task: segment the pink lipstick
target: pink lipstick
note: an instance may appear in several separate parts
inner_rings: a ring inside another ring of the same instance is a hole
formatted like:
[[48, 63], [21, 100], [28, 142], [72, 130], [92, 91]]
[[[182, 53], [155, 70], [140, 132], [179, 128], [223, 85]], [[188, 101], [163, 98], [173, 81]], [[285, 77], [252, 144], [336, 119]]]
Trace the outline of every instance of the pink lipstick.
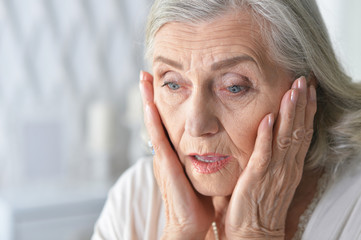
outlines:
[[221, 169], [228, 163], [231, 158], [231, 156], [214, 153], [207, 153], [202, 155], [198, 154], [190, 154], [193, 166], [198, 173], [207, 174], [215, 173]]

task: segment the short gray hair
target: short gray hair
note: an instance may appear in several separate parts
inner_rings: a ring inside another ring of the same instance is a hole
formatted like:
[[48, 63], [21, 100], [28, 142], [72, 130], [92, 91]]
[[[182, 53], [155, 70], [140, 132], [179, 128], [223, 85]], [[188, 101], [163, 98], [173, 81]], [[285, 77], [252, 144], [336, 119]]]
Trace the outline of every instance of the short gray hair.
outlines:
[[321, 167], [329, 167], [336, 169], [339, 165], [360, 154], [361, 142], [361, 84], [354, 83], [344, 72], [335, 55], [324, 23], [315, 0], [185, 0], [155, 0], [148, 18], [146, 41], [146, 58], [151, 62], [154, 38], [159, 29], [168, 22], [176, 22], [198, 23], [202, 21], [209, 21], [230, 11], [247, 9], [261, 27], [262, 35], [270, 50], [269, 55], [271, 59], [290, 72], [296, 77], [313, 75], [317, 80], [318, 110], [315, 117], [314, 126], [314, 134], [311, 145], [306, 158], [306, 167], [310, 169]]

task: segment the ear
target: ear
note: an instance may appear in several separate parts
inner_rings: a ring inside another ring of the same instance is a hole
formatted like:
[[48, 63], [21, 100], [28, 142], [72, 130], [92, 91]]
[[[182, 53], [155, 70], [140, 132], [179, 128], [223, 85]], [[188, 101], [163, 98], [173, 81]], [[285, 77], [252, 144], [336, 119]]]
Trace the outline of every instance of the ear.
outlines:
[[307, 77], [307, 82], [309, 86], [312, 85], [316, 88], [314, 89], [317, 89], [318, 83], [318, 81], [316, 77], [313, 72], [312, 70]]

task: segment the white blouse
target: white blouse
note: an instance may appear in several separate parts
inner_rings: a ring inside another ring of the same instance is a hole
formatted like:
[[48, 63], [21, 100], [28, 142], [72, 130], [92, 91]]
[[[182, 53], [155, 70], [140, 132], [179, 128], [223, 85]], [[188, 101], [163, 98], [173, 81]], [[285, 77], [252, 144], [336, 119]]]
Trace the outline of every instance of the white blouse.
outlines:
[[[96, 224], [92, 240], [139, 239], [147, 239], [151, 240], [160, 239], [165, 222], [164, 208], [161, 196], [155, 179], [153, 175], [153, 166], [151, 157], [140, 160], [123, 174], [110, 191], [104, 208]], [[302, 239], [309, 240], [361, 240], [361, 161], [357, 160], [339, 170], [337, 175], [330, 180], [322, 196], [309, 219], [308, 223], [303, 234]]]

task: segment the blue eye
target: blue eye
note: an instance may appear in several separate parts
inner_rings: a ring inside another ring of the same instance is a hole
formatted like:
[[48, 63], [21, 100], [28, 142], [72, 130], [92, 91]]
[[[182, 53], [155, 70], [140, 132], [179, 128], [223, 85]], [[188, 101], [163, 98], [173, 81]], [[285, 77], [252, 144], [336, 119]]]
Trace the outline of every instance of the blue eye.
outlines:
[[163, 84], [162, 87], [167, 86], [172, 90], [178, 90], [180, 87], [180, 85], [173, 82], [167, 82]]
[[238, 93], [246, 89], [244, 88], [246, 87], [243, 87], [239, 85], [233, 85], [229, 87], [227, 87], [227, 90], [231, 92], [232, 93]]

